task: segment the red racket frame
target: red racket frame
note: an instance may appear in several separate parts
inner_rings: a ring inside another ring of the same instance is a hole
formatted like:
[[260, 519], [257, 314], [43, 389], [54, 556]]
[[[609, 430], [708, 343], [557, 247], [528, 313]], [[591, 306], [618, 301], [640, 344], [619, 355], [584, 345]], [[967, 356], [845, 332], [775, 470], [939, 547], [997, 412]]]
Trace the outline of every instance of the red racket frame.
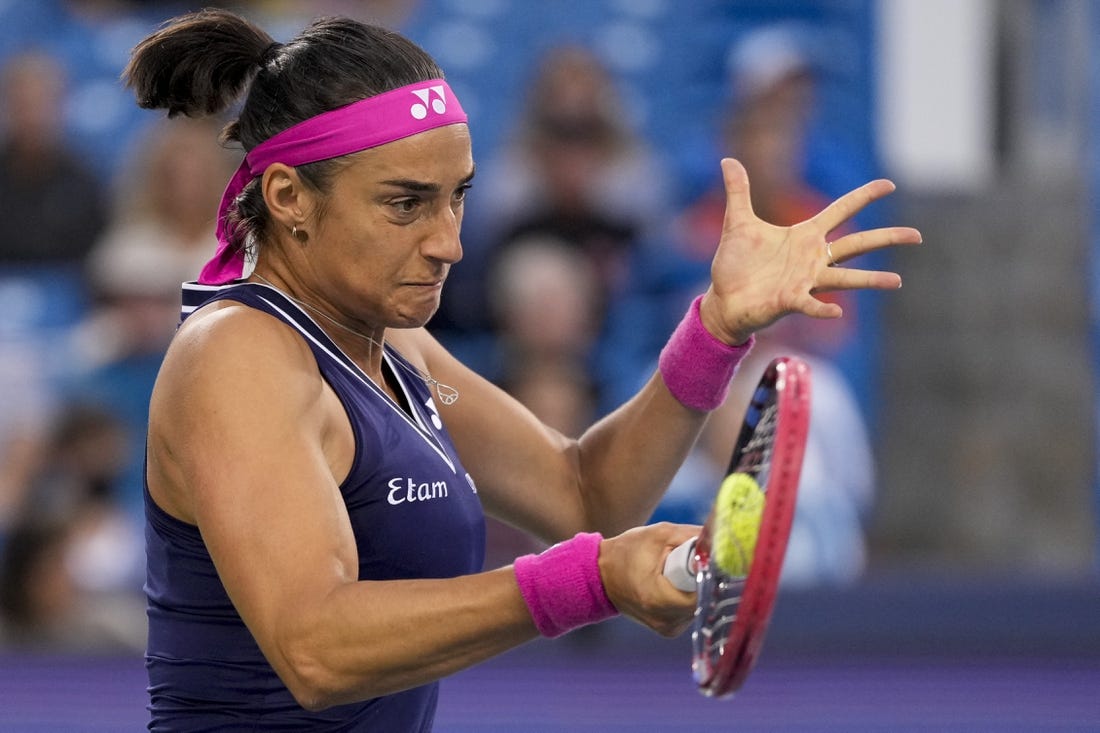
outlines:
[[[729, 577], [710, 562], [713, 509], [701, 532], [694, 551], [694, 567], [699, 569], [697, 574], [699, 602], [693, 627], [693, 672], [700, 691], [706, 696], [725, 697], [738, 691], [753, 668], [761, 650], [774, 606], [793, 517], [809, 425], [811, 384], [810, 367], [800, 359], [784, 356], [772, 360], [761, 378], [748, 409], [726, 474], [746, 472], [759, 482], [766, 498], [753, 560], [746, 578]], [[715, 623], [725, 623], [732, 605], [737, 604], [728, 637], [715, 639]], [[759, 439], [771, 419], [776, 421], [768, 445]], [[760, 458], [765, 457], [767, 465], [761, 465]]]

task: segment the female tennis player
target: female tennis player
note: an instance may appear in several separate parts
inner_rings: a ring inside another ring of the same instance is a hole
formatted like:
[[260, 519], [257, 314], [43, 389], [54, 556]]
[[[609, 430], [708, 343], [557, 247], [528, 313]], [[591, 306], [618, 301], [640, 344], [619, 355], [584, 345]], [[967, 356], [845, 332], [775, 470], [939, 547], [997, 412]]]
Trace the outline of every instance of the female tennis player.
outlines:
[[[663, 635], [678, 635], [690, 622], [695, 600], [662, 577], [664, 557], [699, 527], [644, 524], [731, 378], [755, 331], [789, 313], [835, 319], [840, 309], [813, 298], [820, 290], [899, 287], [898, 275], [828, 266], [871, 249], [920, 239], [912, 229], [892, 228], [848, 235], [826, 246], [826, 234], [894, 186], [874, 181], [839, 199], [814, 219], [789, 229], [770, 226], [754, 218], [744, 169], [733, 160], [722, 160], [730, 208], [708, 291], [696, 301], [662, 354], [660, 368], [634, 398], [574, 440], [549, 430], [512, 399], [458, 362], [423, 328], [437, 308], [449, 269], [463, 255], [458, 234], [474, 167], [465, 113], [430, 56], [399, 34], [346, 19], [321, 19], [284, 45], [236, 14], [211, 10], [178, 17], [138, 45], [124, 74], [142, 106], [195, 117], [221, 112], [243, 96], [238, 117], [223, 133], [248, 153], [226, 190], [218, 217], [220, 248], [184, 296], [184, 319], [168, 352], [151, 401], [146, 478], [150, 705], [152, 730], [427, 731], [433, 723], [438, 679], [542, 635], [556, 636], [621, 612]], [[481, 573], [485, 512], [558, 545], [499, 569]]]

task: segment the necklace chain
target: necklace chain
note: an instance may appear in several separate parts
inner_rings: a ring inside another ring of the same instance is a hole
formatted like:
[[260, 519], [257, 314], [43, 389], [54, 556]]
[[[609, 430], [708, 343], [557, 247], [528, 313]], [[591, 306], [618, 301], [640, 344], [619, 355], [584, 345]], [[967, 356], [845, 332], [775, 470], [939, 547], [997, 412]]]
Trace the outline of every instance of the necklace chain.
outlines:
[[[380, 349], [384, 348], [384, 344], [342, 323], [312, 304], [294, 297], [279, 288], [260, 274], [253, 272], [254, 277], [281, 293], [290, 300], [320, 316], [337, 327], [351, 334], [367, 341]], [[457, 389], [446, 384], [440, 382], [429, 374], [420, 370], [414, 366], [405, 364], [403, 360], [399, 358], [392, 361], [407, 372], [420, 379], [435, 390], [440, 402], [445, 405], [450, 405], [457, 401], [459, 394]]]

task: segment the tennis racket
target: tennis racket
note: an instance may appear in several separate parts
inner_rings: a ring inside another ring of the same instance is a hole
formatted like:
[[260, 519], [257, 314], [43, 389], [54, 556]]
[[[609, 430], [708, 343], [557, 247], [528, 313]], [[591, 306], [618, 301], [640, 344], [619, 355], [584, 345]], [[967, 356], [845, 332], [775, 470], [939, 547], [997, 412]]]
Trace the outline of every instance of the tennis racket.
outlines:
[[672, 551], [665, 564], [665, 576], [681, 590], [696, 591], [698, 596], [692, 631], [693, 675], [701, 694], [712, 697], [727, 697], [742, 687], [760, 652], [774, 605], [794, 511], [810, 415], [811, 373], [807, 363], [792, 357], [778, 357], [768, 365], [748, 406], [725, 478], [699, 536]]

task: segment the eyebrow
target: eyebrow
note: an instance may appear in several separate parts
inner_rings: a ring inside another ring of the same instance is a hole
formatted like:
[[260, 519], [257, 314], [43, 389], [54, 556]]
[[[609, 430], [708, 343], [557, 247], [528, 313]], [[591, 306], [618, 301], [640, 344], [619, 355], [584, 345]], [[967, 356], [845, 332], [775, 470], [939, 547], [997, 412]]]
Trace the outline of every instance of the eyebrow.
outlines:
[[[440, 184], [420, 181], [412, 179], [390, 179], [379, 182], [379, 184], [404, 189], [411, 192], [430, 193], [438, 193], [441, 189]], [[460, 185], [468, 184], [474, 177], [476, 173], [476, 165], [468, 175], [460, 181]]]

